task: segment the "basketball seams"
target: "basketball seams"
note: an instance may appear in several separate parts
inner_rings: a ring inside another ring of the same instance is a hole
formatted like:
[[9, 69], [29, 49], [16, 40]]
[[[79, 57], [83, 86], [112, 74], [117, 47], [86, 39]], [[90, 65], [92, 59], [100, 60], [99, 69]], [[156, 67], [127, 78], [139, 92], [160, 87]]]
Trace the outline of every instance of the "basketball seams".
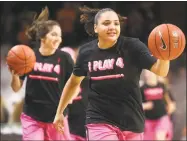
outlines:
[[9, 51], [11, 52], [18, 58], [23, 61], [25, 60], [23, 59], [19, 56], [12, 50]]
[[7, 64], [9, 65], [11, 69], [15, 70], [16, 73], [23, 74], [30, 72], [33, 68], [33, 62], [34, 64], [36, 60], [35, 56], [36, 58], [35, 54], [31, 48], [25, 45], [18, 45], [16, 46], [15, 46], [8, 52], [6, 60], [7, 60]]
[[26, 67], [25, 67], [27, 71], [27, 72], [32, 70], [33, 68], [28, 66]]
[[181, 43], [180, 48], [180, 50], [178, 55], [180, 55], [183, 51], [183, 46], [182, 48], [183, 42], [183, 38], [182, 40], [183, 34], [182, 32], [179, 32], [180, 36], [179, 35], [180, 39], [180, 45]]
[[[149, 48], [152, 53], [156, 58], [166, 60], [173, 60], [179, 57], [183, 52], [185, 48], [185, 36], [181, 29], [178, 27], [174, 25], [166, 23], [167, 24], [163, 24], [159, 25], [153, 29], [149, 35], [148, 42]], [[168, 46], [166, 49], [162, 48], [162, 46]], [[162, 39], [164, 38], [165, 41], [161, 42], [161, 38]], [[160, 34], [160, 39], [159, 37]], [[162, 43], [163, 45], [160, 44]], [[177, 34], [178, 32], [178, 36]], [[175, 43], [177, 44], [174, 44]]]
[[[26, 66], [26, 60], [27, 62], [25, 50], [24, 51], [23, 47], [21, 47], [24, 54], [25, 60], [24, 58], [25, 64]], [[24, 67], [24, 74], [26, 71], [26, 67]]]
[[155, 35], [155, 46], [158, 53], [159, 55], [160, 53], [160, 58], [163, 59], [162, 55], [157, 47], [157, 42], [156, 38], [157, 40], [156, 36], [157, 38], [156, 34], [158, 30], [156, 28], [156, 32], [154, 33]]
[[179, 51], [177, 55], [178, 56], [181, 52], [182, 46], [181, 33], [177, 32], [179, 33], [179, 40], [178, 44], [179, 42], [178, 47], [180, 47]]
[[[25, 69], [24, 73], [28, 72], [27, 71], [27, 68], [29, 68], [29, 70], [33, 70], [32, 69], [31, 67], [27, 67], [29, 66], [27, 65], [31, 63], [28, 61], [33, 58], [31, 58], [32, 56], [31, 54], [28, 58], [26, 55], [26, 53], [23, 47], [22, 48], [22, 49], [25, 55], [25, 65], [24, 69]], [[29, 47], [28, 49], [30, 49]], [[29, 62], [29, 63], [28, 63], [28, 62]]]
[[[26, 56], [25, 50], [22, 47], [23, 50], [25, 55], [25, 59], [28, 60], [32, 57], [32, 54], [29, 57]], [[33, 50], [29, 48], [30, 50]], [[27, 57], [27, 58], [26, 57]]]
[[171, 45], [170, 47], [171, 42], [170, 41], [170, 31], [168, 27], [168, 24], [165, 24], [167, 28], [169, 41], [169, 46], [168, 51], [169, 49], [169, 54], [168, 59], [170, 59], [170, 54], [171, 48], [170, 50]]

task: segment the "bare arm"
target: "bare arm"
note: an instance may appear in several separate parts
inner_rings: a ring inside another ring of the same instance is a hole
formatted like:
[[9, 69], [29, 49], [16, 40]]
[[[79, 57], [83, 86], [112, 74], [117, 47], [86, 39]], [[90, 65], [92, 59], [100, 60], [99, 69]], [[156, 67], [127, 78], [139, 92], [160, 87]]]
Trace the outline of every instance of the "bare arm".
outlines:
[[66, 84], [63, 90], [62, 94], [57, 110], [56, 115], [61, 115], [67, 106], [70, 102], [75, 97], [79, 94], [79, 87], [81, 82], [84, 78], [84, 76], [79, 77], [74, 75], [75, 74], [72, 74]]
[[143, 106], [143, 110], [151, 110], [153, 107], [153, 102], [151, 101], [147, 101], [149, 102], [145, 102], [141, 105]]
[[164, 94], [164, 98], [167, 104], [170, 104], [172, 101], [167, 92]]
[[150, 71], [156, 74], [157, 75], [164, 77], [166, 77], [169, 71], [170, 61], [168, 60], [163, 60], [157, 59], [157, 62], [151, 67]]
[[14, 74], [13, 70], [11, 73], [12, 73], [11, 87], [12, 88], [14, 92], [18, 92], [22, 86], [23, 84], [23, 80], [20, 80], [19, 75], [15, 74]]
[[167, 104], [167, 111], [169, 115], [173, 113], [176, 109], [176, 103], [171, 100], [171, 98], [170, 98], [168, 93], [167, 92], [164, 96], [164, 98]]

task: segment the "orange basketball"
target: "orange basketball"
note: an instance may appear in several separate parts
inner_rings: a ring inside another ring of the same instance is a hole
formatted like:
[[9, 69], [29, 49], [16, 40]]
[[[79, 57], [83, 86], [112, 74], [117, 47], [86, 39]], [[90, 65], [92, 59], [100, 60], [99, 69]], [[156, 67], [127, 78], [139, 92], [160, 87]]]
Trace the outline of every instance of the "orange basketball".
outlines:
[[29, 47], [25, 45], [17, 45], [13, 47], [9, 50], [6, 60], [8, 65], [10, 69], [15, 71], [16, 74], [23, 75], [31, 71], [33, 68], [36, 61], [36, 59], [34, 51]]
[[174, 25], [170, 24], [161, 24], [154, 28], [150, 34], [148, 40], [148, 45], [149, 49], [153, 56], [154, 56], [159, 59], [166, 60], [171, 60], [175, 59], [181, 55], [185, 48], [186, 42], [185, 36], [184, 34], [180, 28]]

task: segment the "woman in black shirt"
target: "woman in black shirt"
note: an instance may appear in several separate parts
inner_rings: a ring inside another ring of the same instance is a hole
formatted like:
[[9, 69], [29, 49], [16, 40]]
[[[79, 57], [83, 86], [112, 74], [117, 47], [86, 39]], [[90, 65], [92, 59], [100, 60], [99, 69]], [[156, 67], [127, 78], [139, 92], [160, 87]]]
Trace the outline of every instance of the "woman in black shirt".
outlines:
[[84, 77], [88, 75], [90, 78], [90, 91], [88, 94], [88, 104], [86, 118], [87, 135], [89, 140], [143, 140], [144, 122], [144, 114], [142, 106], [142, 100], [139, 85], [139, 80], [142, 69], [147, 69], [158, 75], [166, 76], [169, 70], [169, 62], [171, 61], [157, 59], [151, 55], [146, 45], [144, 44], [138, 39], [120, 36], [120, 23], [125, 19], [109, 8], [99, 10], [97, 9], [91, 9], [87, 7], [84, 7], [80, 9], [83, 13], [81, 16], [81, 22], [86, 24], [85, 25], [86, 32], [91, 35], [97, 34], [98, 39], [94, 40], [83, 45], [80, 49], [73, 72], [64, 89], [62, 98], [61, 98], [54, 122], [56, 129], [63, 133], [63, 119], [61, 114], [72, 99], [77, 94], [76, 91]]
[[[21, 115], [21, 120], [23, 132], [23, 140], [71, 140], [66, 116], [67, 114], [66, 110], [64, 111], [65, 121], [64, 119], [65, 127], [64, 125], [65, 134], [63, 135], [59, 134], [55, 129], [52, 123], [54, 119], [56, 110], [60, 99], [62, 90], [66, 82], [69, 78], [73, 68], [73, 62], [70, 56], [66, 53], [59, 50], [58, 47], [62, 40], [61, 37], [61, 32], [60, 25], [56, 21], [48, 20], [48, 8], [45, 8], [41, 13], [38, 18], [34, 21], [28, 30], [27, 36], [32, 40], [36, 42], [34, 52], [35, 52], [36, 60], [35, 66], [31, 72], [23, 76], [19, 76], [12, 71], [12, 89], [16, 92], [22, 87], [23, 81], [27, 76], [26, 88], [25, 93], [26, 93], [25, 98], [23, 109], [23, 113]], [[39, 45], [36, 44], [39, 43]]]
[[144, 140], [170, 140], [172, 139], [173, 127], [171, 120], [168, 114], [171, 114], [172, 111], [168, 109], [167, 111], [167, 105], [169, 109], [173, 101], [170, 98], [168, 89], [164, 83], [159, 81], [157, 76], [153, 73], [147, 70], [145, 70], [144, 75], [145, 79], [145, 83], [141, 86], [141, 90], [143, 103], [143, 108], [145, 111], [145, 116], [146, 120], [145, 121], [145, 125]]

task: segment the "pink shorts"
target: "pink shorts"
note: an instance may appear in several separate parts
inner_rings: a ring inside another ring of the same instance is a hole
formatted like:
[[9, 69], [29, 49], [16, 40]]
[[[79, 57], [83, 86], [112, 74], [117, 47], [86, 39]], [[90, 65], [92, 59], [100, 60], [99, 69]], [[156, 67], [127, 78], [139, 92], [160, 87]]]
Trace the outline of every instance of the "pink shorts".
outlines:
[[148, 120], [148, 118], [145, 122], [144, 140], [155, 140], [155, 136], [157, 132], [166, 132], [166, 139], [168, 140], [172, 140], [173, 134], [173, 126], [171, 121], [169, 117], [170, 116], [165, 115], [167, 116], [160, 117], [162, 118], [155, 120]]
[[21, 115], [21, 119], [23, 135], [22, 138], [24, 141], [29, 140], [62, 140], [71, 140], [67, 118], [67, 117], [65, 118], [64, 123], [64, 130], [65, 128], [64, 134], [61, 134], [57, 131], [52, 123], [46, 123], [38, 121], [23, 113]]
[[87, 130], [87, 136], [88, 140], [111, 140], [115, 141], [124, 140], [143, 140], [143, 133], [136, 133], [129, 131], [122, 131], [117, 127], [107, 124], [88, 124], [87, 126], [86, 124]]

